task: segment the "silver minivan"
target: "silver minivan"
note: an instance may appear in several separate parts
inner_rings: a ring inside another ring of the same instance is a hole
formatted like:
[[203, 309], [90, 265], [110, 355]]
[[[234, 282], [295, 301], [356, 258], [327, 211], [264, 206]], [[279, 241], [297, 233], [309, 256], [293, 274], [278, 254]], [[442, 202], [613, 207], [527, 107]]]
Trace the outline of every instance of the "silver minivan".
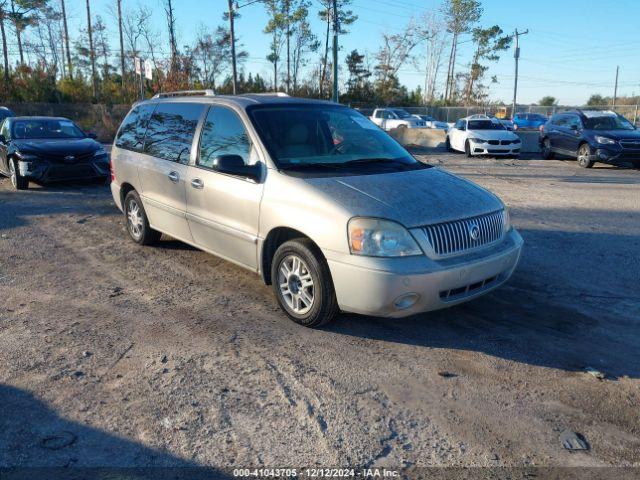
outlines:
[[162, 94], [134, 106], [121, 125], [112, 150], [112, 193], [117, 206], [124, 212], [128, 233], [137, 244], [148, 245], [158, 240], [163, 233], [254, 271], [273, 288], [282, 310], [297, 323], [312, 327], [327, 323], [340, 311], [387, 317], [400, 317], [455, 305], [483, 295], [508, 280], [517, 265], [523, 242], [521, 236], [511, 227], [507, 209], [497, 197], [473, 183], [419, 161], [359, 112], [336, 103], [288, 97], [284, 94], [220, 96], [204, 91]]

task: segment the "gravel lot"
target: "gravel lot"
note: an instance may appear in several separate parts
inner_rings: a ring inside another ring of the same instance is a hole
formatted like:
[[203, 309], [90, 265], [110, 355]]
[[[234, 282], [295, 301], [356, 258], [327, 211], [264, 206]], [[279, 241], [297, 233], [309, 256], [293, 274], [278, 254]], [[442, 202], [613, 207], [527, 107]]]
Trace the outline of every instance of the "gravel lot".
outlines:
[[[260, 284], [258, 277], [215, 257], [166, 238], [155, 248], [138, 247], [127, 239], [122, 217], [113, 204], [108, 189], [100, 185], [60, 185], [14, 193], [7, 179], [0, 179], [0, 406], [0, 466], [125, 466], [206, 465], [222, 467], [323, 465], [411, 466], [640, 465], [640, 171], [602, 166], [583, 171], [572, 161], [467, 159], [459, 155], [429, 154], [423, 158], [490, 188], [511, 207], [512, 221], [526, 240], [521, 265], [508, 285], [476, 301], [456, 308], [400, 320], [345, 315], [325, 329], [315, 331], [296, 326], [278, 311], [270, 289]], [[566, 428], [583, 434], [591, 450], [573, 454], [562, 447], [558, 437]], [[602, 381], [583, 371], [592, 366], [608, 376]]]

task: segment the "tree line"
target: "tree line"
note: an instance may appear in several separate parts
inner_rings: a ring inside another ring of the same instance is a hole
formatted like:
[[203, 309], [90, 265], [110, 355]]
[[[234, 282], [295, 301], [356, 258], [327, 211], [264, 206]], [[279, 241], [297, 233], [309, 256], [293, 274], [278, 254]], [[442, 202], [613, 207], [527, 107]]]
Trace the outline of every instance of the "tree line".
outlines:
[[[283, 90], [293, 95], [316, 98], [331, 98], [333, 92], [332, 37], [336, 32], [341, 38], [360, 26], [351, 0], [279, 0], [224, 0], [217, 27], [198, 27], [191, 44], [181, 45], [176, 32], [181, 12], [178, 0], [160, 0], [166, 22], [161, 28], [154, 23], [151, 7], [126, 0], [111, 0], [106, 17], [94, 14], [92, 0], [82, 2], [84, 20], [82, 28], [71, 36], [66, 0], [0, 0], [0, 29], [2, 48], [0, 95], [8, 101], [131, 103], [140, 95], [140, 82], [134, 71], [134, 57], [144, 57], [153, 65], [153, 79], [142, 84], [145, 96], [160, 91], [209, 88], [221, 94]], [[497, 25], [481, 26], [483, 10], [480, 0], [443, 0], [439, 7], [415, 16], [399, 31], [381, 33], [377, 50], [372, 52], [356, 50], [344, 53], [344, 63], [338, 66], [340, 101], [353, 104], [442, 105], [479, 104], [487, 102], [489, 85], [499, 80], [487, 75], [490, 67], [511, 45], [513, 38]], [[263, 8], [269, 19], [262, 29], [270, 49], [266, 58], [254, 60], [268, 63], [271, 74], [265, 77], [247, 71], [246, 65], [250, 56], [242, 40], [242, 14], [245, 8]], [[423, 71], [424, 77], [419, 88], [409, 89], [399, 81], [402, 71]], [[471, 57], [461, 61], [461, 44], [467, 44]]]

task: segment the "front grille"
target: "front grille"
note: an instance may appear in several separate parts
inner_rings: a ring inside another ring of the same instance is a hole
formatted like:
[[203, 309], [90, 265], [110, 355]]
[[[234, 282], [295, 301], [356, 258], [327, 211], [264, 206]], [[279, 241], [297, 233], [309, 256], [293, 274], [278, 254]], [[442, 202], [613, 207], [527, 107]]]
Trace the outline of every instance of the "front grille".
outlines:
[[498, 145], [501, 143], [497, 140], [488, 140], [488, 142], [487, 143], [491, 145]]
[[435, 253], [440, 256], [457, 254], [493, 243], [502, 238], [504, 229], [505, 214], [502, 210], [488, 214], [461, 220], [425, 226], [422, 229]]
[[[53, 163], [67, 164], [82, 163], [89, 161], [94, 157], [94, 152], [88, 152], [90, 153], [76, 154], [70, 154], [58, 155], [52, 154], [40, 155], [46, 159]], [[66, 159], [71, 156], [75, 158], [72, 159]]]
[[640, 141], [632, 140], [620, 140], [620, 145], [626, 150], [640, 151]]
[[499, 143], [502, 145], [509, 145], [513, 143], [516, 143], [516, 141], [507, 140], [503, 140]]

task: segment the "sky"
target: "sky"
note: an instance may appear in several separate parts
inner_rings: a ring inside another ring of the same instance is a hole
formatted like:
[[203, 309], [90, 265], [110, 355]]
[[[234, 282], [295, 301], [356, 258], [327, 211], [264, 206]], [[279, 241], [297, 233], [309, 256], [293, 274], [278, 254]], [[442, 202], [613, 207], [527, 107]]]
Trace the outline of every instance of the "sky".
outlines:
[[[640, 0], [483, 0], [482, 26], [498, 25], [508, 32], [529, 30], [528, 34], [520, 38], [521, 55], [519, 68], [518, 103], [534, 103], [546, 95], [555, 96], [562, 105], [581, 105], [593, 94], [613, 96], [616, 66], [620, 66], [618, 95], [640, 94], [640, 43], [636, 21], [640, 16]], [[424, 11], [438, 11], [440, 2], [436, 0], [353, 0], [353, 10], [359, 17], [348, 34], [340, 37], [342, 59], [353, 49], [373, 55], [378, 48], [383, 32], [398, 33], [414, 17], [418, 18]], [[272, 70], [266, 59], [269, 39], [262, 31], [268, 19], [263, 6], [257, 3], [240, 9], [242, 17], [237, 21], [236, 32], [249, 55], [244, 70], [270, 79]], [[212, 29], [221, 23], [227, 0], [173, 0], [177, 20], [179, 45], [191, 44], [200, 26]], [[498, 84], [490, 84], [489, 95], [492, 100], [511, 101], [513, 95], [514, 69], [513, 49], [502, 53], [499, 61], [490, 65], [487, 77], [497, 76]], [[411, 89], [424, 84], [424, 48], [415, 50], [419, 62], [405, 65], [399, 73], [400, 81]], [[167, 41], [166, 24], [161, 0], [122, 0], [125, 13], [140, 4], [148, 5], [154, 12], [154, 22], [160, 36]], [[114, 0], [92, 0], [93, 15], [102, 15], [111, 29], [114, 52], [117, 46], [116, 25], [112, 15]], [[66, 0], [73, 32], [84, 26], [86, 19], [83, 0]], [[466, 69], [471, 55], [471, 43], [462, 43], [459, 48], [457, 70]], [[319, 0], [311, 0], [312, 29], [322, 38], [322, 25], [318, 18]], [[446, 76], [446, 63], [440, 72]], [[249, 0], [240, 0], [241, 6]]]

